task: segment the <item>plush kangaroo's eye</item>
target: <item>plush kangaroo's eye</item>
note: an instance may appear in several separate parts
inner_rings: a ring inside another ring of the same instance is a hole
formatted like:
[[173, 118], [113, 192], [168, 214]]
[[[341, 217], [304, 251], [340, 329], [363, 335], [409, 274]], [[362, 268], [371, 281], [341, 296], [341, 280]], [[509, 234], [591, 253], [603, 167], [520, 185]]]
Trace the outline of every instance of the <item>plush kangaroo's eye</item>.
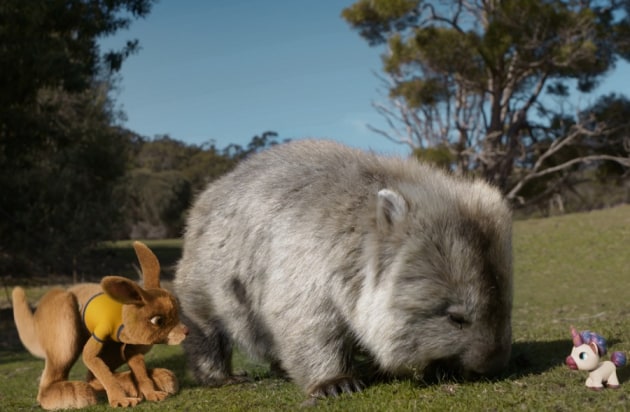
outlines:
[[150, 319], [150, 322], [154, 325], [158, 326], [162, 326], [164, 322], [163, 317], [161, 316], [155, 316]]
[[582, 360], [586, 360], [588, 358], [588, 354], [586, 352], [582, 352], [579, 354], [579, 358]]

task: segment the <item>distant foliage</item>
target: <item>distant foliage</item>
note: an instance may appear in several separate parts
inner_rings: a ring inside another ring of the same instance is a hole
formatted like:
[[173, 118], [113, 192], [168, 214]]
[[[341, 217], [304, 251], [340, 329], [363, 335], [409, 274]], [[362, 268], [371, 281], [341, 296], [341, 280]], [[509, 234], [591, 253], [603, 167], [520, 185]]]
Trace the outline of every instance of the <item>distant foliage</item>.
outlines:
[[195, 194], [204, 189], [206, 185], [232, 169], [239, 162], [251, 154], [276, 144], [277, 132], [267, 132], [254, 136], [246, 148], [232, 144], [220, 150], [214, 144], [190, 145], [167, 136], [159, 136], [153, 139], [138, 139], [135, 144], [131, 161], [132, 167], [128, 175], [125, 190], [127, 194], [124, 204], [125, 218], [125, 225], [121, 230], [119, 236], [123, 238], [155, 238], [178, 237], [182, 234], [186, 211], [190, 206]]

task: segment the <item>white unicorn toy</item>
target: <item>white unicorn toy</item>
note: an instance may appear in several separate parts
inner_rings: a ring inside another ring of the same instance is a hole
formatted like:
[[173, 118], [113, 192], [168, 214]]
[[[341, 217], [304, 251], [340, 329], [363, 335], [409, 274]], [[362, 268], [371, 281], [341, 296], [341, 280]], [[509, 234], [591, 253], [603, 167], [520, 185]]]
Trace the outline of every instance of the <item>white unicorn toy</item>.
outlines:
[[606, 345], [606, 340], [601, 336], [593, 332], [585, 331], [578, 333], [574, 327], [570, 327], [574, 346], [572, 350], [571, 355], [566, 358], [566, 365], [571, 369], [585, 370], [590, 372], [585, 384], [589, 389], [600, 390], [606, 387], [616, 389], [620, 387], [616, 372], [616, 368], [626, 365], [626, 355], [622, 352], [612, 352], [610, 361], [604, 361], [600, 362], [600, 357], [606, 354], [607, 350]]

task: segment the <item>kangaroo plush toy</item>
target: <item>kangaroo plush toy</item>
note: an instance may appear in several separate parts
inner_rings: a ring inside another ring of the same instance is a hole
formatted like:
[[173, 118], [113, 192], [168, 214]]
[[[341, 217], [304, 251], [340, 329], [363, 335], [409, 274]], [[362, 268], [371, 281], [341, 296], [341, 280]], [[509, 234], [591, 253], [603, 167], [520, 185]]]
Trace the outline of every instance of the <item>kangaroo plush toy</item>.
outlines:
[[[37, 401], [45, 409], [79, 408], [95, 404], [98, 392], [105, 391], [110, 405], [116, 407], [134, 406], [142, 400], [159, 401], [178, 391], [177, 377], [168, 369], [157, 368], [148, 371], [143, 358], [153, 344], [180, 344], [188, 334], [188, 330], [179, 320], [179, 310], [177, 302], [173, 295], [160, 287], [159, 277], [160, 269], [159, 261], [150, 249], [142, 243], [134, 241], [134, 247], [143, 273], [143, 287], [125, 277], [113, 276], [104, 277], [100, 284], [79, 284], [68, 289], [53, 289], [42, 297], [34, 313], [30, 309], [23, 289], [17, 286], [12, 293], [15, 323], [22, 343], [33, 355], [45, 359], [45, 366], [40, 381]], [[68, 381], [68, 373], [80, 354], [89, 371], [86, 381]], [[116, 369], [124, 363], [128, 364], [130, 371], [116, 373]]]

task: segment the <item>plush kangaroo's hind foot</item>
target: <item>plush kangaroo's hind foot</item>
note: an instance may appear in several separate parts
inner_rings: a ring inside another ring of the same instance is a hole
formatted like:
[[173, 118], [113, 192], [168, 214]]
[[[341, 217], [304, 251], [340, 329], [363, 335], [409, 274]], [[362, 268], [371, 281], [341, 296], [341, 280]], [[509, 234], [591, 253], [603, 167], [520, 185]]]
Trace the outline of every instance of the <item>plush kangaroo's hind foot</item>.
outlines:
[[175, 375], [172, 371], [162, 368], [156, 368], [148, 370], [150, 378], [153, 380], [157, 389], [161, 391], [165, 392], [170, 395], [177, 393], [179, 389], [179, 384]]
[[14, 303], [14, 315], [22, 340], [29, 351], [35, 355], [45, 359], [45, 367], [41, 376], [37, 399], [43, 409], [57, 409], [80, 408], [95, 404], [97, 400], [96, 393], [87, 383], [78, 381], [68, 381], [68, 377], [71, 367], [76, 361], [81, 352], [81, 346], [83, 337], [80, 332], [80, 316], [77, 309], [78, 305], [75, 296], [61, 289], [53, 289], [42, 298], [35, 313], [31, 312], [25, 299], [23, 290], [16, 288], [13, 293]]
[[51, 384], [45, 387], [40, 386], [37, 399], [42, 408], [47, 410], [68, 409], [75, 409], [82, 408], [97, 404], [97, 397], [96, 392], [87, 382], [73, 381], [59, 381]]

